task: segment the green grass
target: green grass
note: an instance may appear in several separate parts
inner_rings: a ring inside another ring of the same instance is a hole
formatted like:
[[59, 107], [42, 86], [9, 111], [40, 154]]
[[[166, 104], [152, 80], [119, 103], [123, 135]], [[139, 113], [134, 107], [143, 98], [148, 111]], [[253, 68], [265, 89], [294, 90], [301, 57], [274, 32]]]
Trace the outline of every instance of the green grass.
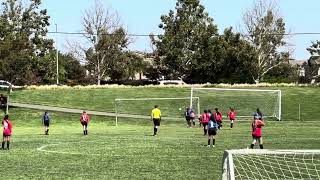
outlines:
[[[10, 95], [11, 101], [16, 102], [45, 105], [93, 110], [108, 112], [114, 112], [114, 99], [119, 98], [129, 98], [174, 97], [190, 97], [190, 88], [112, 88], [108, 89], [72, 89], [40, 90], [29, 90], [15, 91]], [[282, 87], [273, 89], [282, 89], [282, 119], [285, 121], [295, 121], [299, 120], [299, 105], [300, 103], [301, 110], [300, 121], [317, 121], [320, 116], [320, 111], [314, 109], [320, 105], [320, 87]], [[215, 103], [216, 97], [211, 97], [209, 93], [208, 96], [201, 94], [200, 103], [203, 108], [215, 108], [216, 106], [220, 107], [220, 105]], [[151, 109], [150, 104], [144, 103], [137, 104], [135, 103], [127, 103], [121, 106], [130, 106], [132, 109], [141, 106], [139, 114], [150, 114], [144, 109]], [[238, 97], [235, 103], [243, 103], [248, 112], [254, 111], [254, 106], [247, 110], [248, 103], [253, 101], [246, 96]], [[162, 107], [164, 108], [177, 110], [181, 107], [186, 105], [184, 103], [174, 104], [168, 101], [167, 105], [173, 108]], [[261, 105], [261, 111], [269, 111]], [[228, 104], [224, 106], [229, 107], [230, 100], [227, 100]], [[268, 88], [259, 88], [263, 90]], [[219, 100], [223, 102], [226, 100]], [[227, 94], [225, 91], [223, 94]]]
[[[41, 112], [29, 110], [12, 109], [10, 116], [14, 125], [14, 134], [12, 138], [12, 147], [10, 151], [0, 151], [0, 163], [5, 166], [6, 171], [0, 171], [0, 179], [120, 179], [221, 179], [221, 172], [222, 156], [225, 149], [232, 149], [245, 148], [251, 143], [250, 126], [248, 122], [239, 122], [233, 130], [229, 129], [226, 121], [225, 128], [218, 134], [215, 148], [204, 147], [208, 139], [203, 136], [201, 128], [186, 128], [184, 122], [176, 123], [169, 123], [164, 121], [158, 137], [151, 136], [153, 128], [150, 121], [141, 120], [137, 122], [131, 119], [121, 121], [118, 127], [113, 126], [114, 119], [97, 116], [93, 116], [89, 129], [89, 136], [83, 137], [77, 114], [52, 113], [53, 122], [51, 127], [49, 136], [42, 135], [42, 128], [40, 122]], [[279, 122], [269, 121], [264, 129], [265, 148], [272, 149], [319, 149], [320, 124], [312, 122], [301, 123], [293, 122]], [[36, 150], [44, 146], [43, 151]]]
[[[187, 129], [184, 120], [178, 121], [163, 120], [159, 136], [155, 137], [151, 136], [153, 130], [151, 121], [140, 119], [131, 119], [119, 118], [119, 127], [115, 127], [115, 119], [111, 117], [93, 116], [89, 128], [89, 136], [83, 137], [78, 114], [57, 113], [50, 112], [53, 119], [49, 136], [43, 135], [40, 119], [43, 112], [25, 109], [10, 108], [10, 116], [14, 125], [14, 134], [12, 138], [12, 149], [8, 151], [0, 151], [0, 163], [5, 165], [6, 171], [0, 171], [0, 179], [221, 179], [221, 168], [223, 152], [227, 149], [239, 149], [246, 148], [251, 142], [250, 122], [238, 122], [232, 131], [228, 126], [228, 121], [224, 120], [224, 129], [218, 134], [215, 148], [203, 147], [207, 142], [207, 138], [203, 136], [200, 128]], [[290, 87], [281, 89], [283, 94], [283, 121], [279, 122], [268, 120], [266, 126], [263, 130], [265, 148], [272, 149], [320, 149], [320, 124], [316, 122], [320, 120], [320, 112], [318, 108], [320, 104], [320, 97], [319, 88], [307, 88]], [[188, 97], [191, 89], [185, 88], [139, 88], [119, 89], [65, 90], [25, 90], [13, 92], [10, 96], [12, 101], [17, 102], [83, 109], [110, 112], [114, 111], [113, 99], [118, 98], [173, 97]], [[141, 105], [149, 106], [145, 109], [135, 110], [148, 114], [151, 105], [141, 103]], [[301, 108], [301, 122], [298, 121], [298, 113], [299, 103]], [[178, 104], [168, 103], [168, 106], [177, 109]], [[132, 103], [127, 106], [137, 106]], [[42, 147], [41, 151], [37, 150]]]

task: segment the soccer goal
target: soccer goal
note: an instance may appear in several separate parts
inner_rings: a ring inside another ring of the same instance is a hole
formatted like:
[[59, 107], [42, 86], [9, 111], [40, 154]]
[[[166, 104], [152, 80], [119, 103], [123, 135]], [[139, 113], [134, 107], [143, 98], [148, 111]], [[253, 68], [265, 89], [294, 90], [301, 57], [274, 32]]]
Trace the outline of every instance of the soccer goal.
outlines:
[[241, 179], [320, 179], [320, 150], [264, 150], [242, 149], [240, 150], [226, 150], [224, 154], [223, 162], [223, 166], [222, 179], [230, 180]]
[[[201, 102], [200, 107], [202, 112], [205, 108], [206, 109], [214, 110], [215, 108], [219, 108], [223, 115], [226, 115], [230, 107], [234, 108], [237, 112], [237, 117], [244, 118], [248, 117], [252, 117], [254, 111], [258, 108], [262, 111], [265, 117], [271, 117], [281, 120], [281, 90], [273, 90], [251, 89], [237, 89], [215, 88], [196, 88], [192, 87], [191, 90], [191, 98], [195, 96], [200, 98]], [[190, 103], [191, 108], [193, 106], [192, 101]]]
[[118, 121], [120, 117], [127, 118], [146, 119], [150, 119], [151, 111], [155, 105], [158, 105], [161, 111], [162, 115], [162, 119], [173, 121], [177, 120], [181, 121], [184, 116], [185, 111], [187, 107], [189, 107], [190, 101], [193, 106], [190, 106], [197, 116], [199, 113], [200, 100], [199, 97], [179, 97], [169, 98], [165, 98], [142, 98], [120, 99], [115, 99], [114, 104], [115, 111], [116, 115], [116, 125], [118, 125]]

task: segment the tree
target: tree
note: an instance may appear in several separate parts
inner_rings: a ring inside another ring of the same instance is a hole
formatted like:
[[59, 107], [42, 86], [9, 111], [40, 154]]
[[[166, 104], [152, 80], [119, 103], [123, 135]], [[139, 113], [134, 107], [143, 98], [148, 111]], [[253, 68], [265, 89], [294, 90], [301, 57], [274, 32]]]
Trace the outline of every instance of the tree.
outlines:
[[286, 45], [285, 36], [286, 31], [284, 19], [277, 14], [277, 7], [269, 1], [261, 0], [257, 0], [254, 4], [252, 9], [248, 10], [243, 16], [246, 38], [254, 47], [257, 54], [257, 59], [254, 63], [254, 67], [251, 72], [252, 77], [255, 82], [260, 82], [266, 73], [272, 69], [289, 60], [289, 52], [280, 52], [280, 48]]
[[95, 1], [94, 9], [88, 9], [85, 13], [83, 19], [82, 24], [86, 33], [85, 36], [91, 44], [91, 47], [87, 49], [82, 47], [81, 49], [85, 52], [85, 61], [87, 65], [90, 69], [87, 69], [92, 72], [97, 80], [97, 84], [100, 85], [100, 80], [108, 76], [112, 78], [119, 75], [117, 74], [122, 71], [123, 66], [122, 65], [124, 56], [123, 55], [124, 51], [129, 44], [128, 37], [124, 28], [119, 25], [119, 19], [116, 13], [113, 12], [109, 9], [104, 9], [103, 5], [99, 1]]
[[225, 53], [223, 61], [221, 62], [221, 66], [220, 70], [216, 74], [217, 78], [220, 83], [252, 83], [253, 81], [251, 77], [250, 70], [253, 68], [252, 63], [256, 57], [256, 54], [252, 45], [247, 41], [243, 39], [240, 33], [234, 33], [231, 27], [224, 30], [224, 34], [220, 37], [221, 39], [221, 44], [225, 49], [224, 51]]
[[311, 56], [308, 61], [308, 76], [310, 76], [310, 79], [314, 79], [319, 78], [320, 60], [320, 41], [316, 41], [311, 43], [313, 44], [306, 50], [309, 51], [309, 52]]
[[0, 67], [1, 69], [0, 78], [11, 82], [14, 84], [31, 84], [40, 82], [43, 77], [38, 77], [39, 74], [37, 65], [39, 65], [42, 57], [52, 48], [53, 41], [45, 37], [47, 33], [47, 28], [49, 24], [49, 17], [46, 9], [40, 10], [41, 0], [30, 0], [26, 1], [18, 0], [6, 0], [0, 5], [2, 6], [0, 14]]
[[218, 31], [216, 25], [213, 24], [213, 20], [205, 10], [204, 6], [200, 4], [200, 0], [177, 0], [175, 10], [170, 10], [168, 15], [161, 15], [161, 23], [158, 27], [164, 30], [164, 35], [159, 36], [155, 39], [153, 41], [156, 47], [156, 51], [158, 58], [156, 62], [156, 66], [161, 67], [162, 74], [166, 76], [167, 79], [187, 78], [197, 78], [194, 76], [200, 77], [201, 75], [193, 73], [200, 68], [210, 68], [214, 61], [219, 59], [216, 52], [219, 51], [219, 47], [216, 46], [217, 42]]

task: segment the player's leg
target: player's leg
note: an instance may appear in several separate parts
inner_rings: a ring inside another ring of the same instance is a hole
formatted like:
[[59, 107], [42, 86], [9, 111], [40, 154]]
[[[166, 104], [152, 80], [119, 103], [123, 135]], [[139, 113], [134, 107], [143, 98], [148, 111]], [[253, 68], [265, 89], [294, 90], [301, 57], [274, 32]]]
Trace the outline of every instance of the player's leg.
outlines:
[[207, 146], [210, 146], [211, 145], [211, 141], [212, 137], [210, 134], [210, 132], [208, 132], [209, 136], [208, 134], [208, 142]]
[[7, 145], [7, 150], [11, 149], [10, 148], [10, 136], [8, 136], [6, 137]]
[[81, 122], [83, 129], [83, 134], [86, 135], [85, 132], [86, 129], [85, 124], [84, 122]]
[[259, 137], [258, 140], [260, 148], [261, 149], [263, 149], [263, 142], [262, 137]]
[[212, 135], [212, 146], [215, 147], [215, 137], [217, 133], [217, 130], [215, 128]]
[[230, 124], [230, 128], [233, 128], [234, 120], [231, 120]]
[[257, 138], [253, 136], [253, 140], [251, 144], [250, 148], [253, 149], [255, 144], [256, 144], [257, 140]]
[[154, 125], [154, 134], [152, 135], [156, 136], [157, 134], [159, 123], [158, 119], [153, 119]]

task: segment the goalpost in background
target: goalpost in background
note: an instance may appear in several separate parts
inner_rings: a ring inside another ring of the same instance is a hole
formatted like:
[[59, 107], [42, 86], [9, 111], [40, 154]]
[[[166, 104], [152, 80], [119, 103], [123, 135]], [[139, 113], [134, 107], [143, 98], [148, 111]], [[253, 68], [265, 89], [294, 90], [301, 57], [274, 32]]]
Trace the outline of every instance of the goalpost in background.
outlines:
[[[262, 112], [265, 117], [277, 118], [276, 119], [281, 121], [281, 90], [273, 90], [251, 89], [238, 89], [216, 88], [197, 88], [191, 87], [191, 98], [195, 96], [201, 98], [201, 103], [200, 105], [201, 111], [205, 109], [209, 109], [213, 111], [217, 107], [225, 117], [228, 111], [229, 111], [229, 107], [235, 108], [238, 117], [242, 118], [251, 117], [258, 107]], [[190, 100], [190, 107], [194, 106]]]
[[223, 161], [223, 165], [222, 180], [248, 179], [315, 179], [320, 179], [320, 150], [279, 150], [242, 149], [238, 150], [225, 150]]
[[197, 116], [200, 112], [199, 111], [200, 105], [200, 101], [199, 97], [175, 97], [173, 98], [141, 98], [119, 99], [115, 99], [114, 104], [115, 111], [116, 115], [116, 125], [118, 125], [118, 121], [120, 117], [128, 118], [143, 119], [150, 119], [151, 111], [155, 105], [158, 105], [161, 111], [163, 119], [177, 120], [181, 121], [182, 118], [184, 118], [184, 114], [187, 107], [189, 107], [190, 102], [193, 103], [191, 107]]

